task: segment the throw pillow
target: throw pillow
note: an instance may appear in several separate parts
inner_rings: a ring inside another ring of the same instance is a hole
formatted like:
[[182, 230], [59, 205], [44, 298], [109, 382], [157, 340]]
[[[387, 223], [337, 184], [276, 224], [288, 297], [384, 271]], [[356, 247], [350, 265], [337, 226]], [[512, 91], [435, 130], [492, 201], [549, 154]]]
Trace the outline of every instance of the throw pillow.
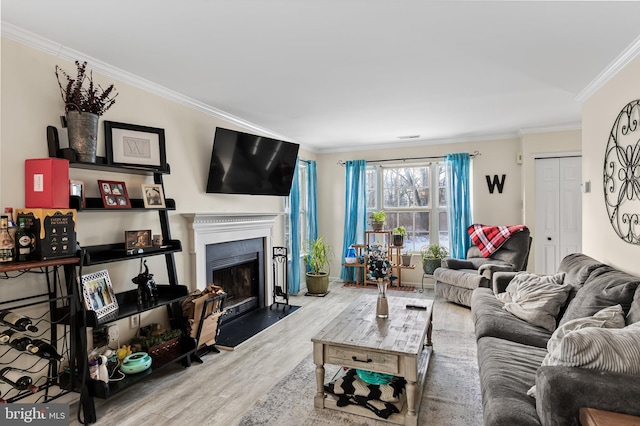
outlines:
[[547, 349], [549, 353], [541, 365], [548, 365], [549, 356], [560, 344], [562, 340], [569, 332], [589, 327], [606, 328], [621, 328], [625, 327], [625, 320], [623, 311], [621, 305], [614, 305], [601, 310], [592, 316], [583, 318], [578, 318], [567, 322], [557, 328], [552, 335], [547, 344]]
[[590, 327], [572, 331], [565, 335], [558, 346], [549, 354], [549, 358], [544, 365], [579, 367], [601, 370], [618, 373], [640, 375], [640, 322], [622, 328], [616, 329]]
[[[640, 374], [640, 322], [624, 327], [623, 311], [621, 305], [618, 305], [601, 310], [593, 316], [568, 322], [558, 328], [548, 343], [549, 352], [542, 362], [542, 366], [565, 366], [580, 367], [631, 374]], [[528, 396], [535, 397], [536, 385], [527, 391]]]
[[548, 276], [541, 276], [524, 272], [516, 275], [505, 291], [506, 295], [501, 294], [497, 296], [505, 303], [503, 308], [519, 318], [529, 323], [543, 328], [549, 331], [554, 331], [556, 327], [556, 317], [560, 309], [566, 300], [570, 287], [563, 283], [564, 273]]

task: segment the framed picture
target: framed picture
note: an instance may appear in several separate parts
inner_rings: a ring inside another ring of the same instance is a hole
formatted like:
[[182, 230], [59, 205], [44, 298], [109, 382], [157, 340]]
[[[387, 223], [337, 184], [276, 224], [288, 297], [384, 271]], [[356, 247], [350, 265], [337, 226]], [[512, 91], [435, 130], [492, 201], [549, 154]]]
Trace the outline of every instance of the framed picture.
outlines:
[[166, 163], [165, 142], [164, 129], [136, 125], [109, 121], [104, 121], [107, 160], [108, 164], [131, 166], [135, 166], [154, 169], [160, 171], [166, 171], [168, 168]]
[[161, 184], [142, 184], [142, 196], [145, 208], [165, 208], [166, 206], [162, 186]]
[[98, 184], [103, 202], [105, 208], [131, 208], [131, 204], [128, 195], [125, 183], [120, 181], [112, 181], [98, 180]]
[[118, 303], [107, 271], [104, 270], [81, 276], [81, 281], [84, 301], [86, 309], [94, 311], [98, 319], [108, 315], [118, 310]]
[[136, 230], [134, 231], [125, 231], [125, 245], [127, 250], [133, 249], [144, 248], [148, 248], [153, 246], [151, 230]]
[[80, 208], [85, 208], [86, 206], [85, 198], [84, 183], [83, 181], [73, 180], [69, 180], [70, 188], [70, 196], [78, 197], [80, 200]]

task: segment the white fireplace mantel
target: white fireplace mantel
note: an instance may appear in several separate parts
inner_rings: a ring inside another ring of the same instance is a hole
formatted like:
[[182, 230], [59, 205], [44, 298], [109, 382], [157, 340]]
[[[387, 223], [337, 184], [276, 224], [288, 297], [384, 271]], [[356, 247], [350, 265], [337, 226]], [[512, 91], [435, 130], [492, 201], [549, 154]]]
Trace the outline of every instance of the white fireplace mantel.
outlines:
[[270, 258], [273, 246], [273, 232], [276, 220], [281, 213], [190, 213], [181, 215], [188, 220], [190, 232], [189, 252], [192, 256], [192, 263], [197, 289], [203, 289], [207, 286], [206, 255], [206, 245], [257, 238], [263, 238], [264, 242], [265, 268], [264, 274], [265, 282], [265, 297], [264, 306], [268, 306], [272, 296], [273, 287]]

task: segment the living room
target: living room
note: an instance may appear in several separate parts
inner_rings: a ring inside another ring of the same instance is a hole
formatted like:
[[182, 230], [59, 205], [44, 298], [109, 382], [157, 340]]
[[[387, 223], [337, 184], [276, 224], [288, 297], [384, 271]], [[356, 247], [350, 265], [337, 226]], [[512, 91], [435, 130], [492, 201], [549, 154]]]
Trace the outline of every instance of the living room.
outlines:
[[[301, 145], [300, 158], [317, 161], [318, 179], [318, 229], [337, 253], [331, 264], [331, 277], [336, 278], [340, 273], [345, 203], [344, 169], [338, 161], [361, 159], [369, 161], [397, 158], [441, 156], [456, 152], [481, 152], [472, 162], [473, 222], [492, 224], [524, 224], [535, 230], [535, 157], [557, 153], [579, 153], [582, 157], [582, 182], [590, 182], [590, 191], [582, 194], [582, 253], [630, 274], [640, 274], [637, 266], [638, 248], [621, 240], [612, 229], [603, 200], [602, 168], [608, 136], [614, 122], [623, 107], [640, 96], [638, 41], [633, 38], [630, 43], [610, 53], [613, 60], [597, 72], [581, 94], [581, 117], [578, 123], [524, 130], [520, 132], [480, 137], [444, 137], [429, 141], [385, 144], [347, 149], [320, 150]], [[114, 83], [119, 93], [115, 104], [101, 119], [164, 128], [166, 136], [166, 156], [173, 172], [163, 179], [166, 196], [176, 199], [176, 210], [170, 213], [172, 237], [183, 242], [183, 251], [175, 256], [178, 281], [193, 288], [203, 288], [206, 283], [197, 282], [192, 253], [188, 248], [192, 237], [188, 221], [183, 215], [197, 213], [272, 213], [277, 215], [273, 233], [273, 245], [284, 245], [285, 207], [282, 197], [215, 195], [206, 193], [205, 189], [214, 133], [217, 127], [260, 133], [261, 129], [215, 110], [141, 79], [112, 66], [94, 72], [94, 78], [104, 86]], [[54, 73], [56, 64], [69, 71], [74, 68], [73, 59], [83, 59], [75, 53], [89, 55], [2, 22], [2, 105], [0, 206], [24, 207], [24, 159], [48, 157], [45, 127], [52, 125], [62, 130], [58, 121], [64, 110]], [[130, 215], [85, 214], [76, 224], [80, 245], [90, 245], [122, 240], [123, 229], [147, 229], [148, 215], [134, 213]], [[122, 262], [108, 268], [116, 292], [131, 290], [131, 278], [139, 273], [138, 262]], [[100, 197], [95, 171], [72, 170], [72, 178], [85, 182], [86, 197]], [[39, 284], [25, 278], [17, 285], [1, 288], [2, 299], [15, 298]], [[148, 265], [158, 282], [168, 282], [168, 277], [161, 258], [149, 258]], [[484, 176], [507, 176], [503, 192], [489, 193]], [[417, 269], [402, 276], [409, 283], [419, 287], [422, 273]], [[140, 176], [127, 176], [127, 187], [136, 189], [149, 178]], [[98, 156], [105, 156], [104, 129], [100, 125]], [[146, 313], [141, 316], [141, 323], [152, 323], [158, 314]], [[343, 303], [326, 312], [337, 315]], [[184, 78], [189, 78], [189, 66], [184, 64]], [[529, 258], [529, 270], [533, 272], [534, 255]], [[310, 349], [310, 336], [305, 336]], [[206, 362], [215, 362], [213, 356]]]

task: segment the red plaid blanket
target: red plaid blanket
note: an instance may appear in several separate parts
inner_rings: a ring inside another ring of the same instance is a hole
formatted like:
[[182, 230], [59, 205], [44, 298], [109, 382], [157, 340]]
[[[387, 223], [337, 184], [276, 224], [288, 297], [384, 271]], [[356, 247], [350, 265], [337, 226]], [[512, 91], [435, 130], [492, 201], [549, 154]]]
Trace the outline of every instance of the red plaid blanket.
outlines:
[[493, 226], [488, 226], [480, 224], [473, 224], [468, 227], [468, 232], [473, 243], [480, 249], [482, 256], [486, 258], [500, 248], [502, 244], [510, 238], [513, 234], [526, 229], [526, 225]]

